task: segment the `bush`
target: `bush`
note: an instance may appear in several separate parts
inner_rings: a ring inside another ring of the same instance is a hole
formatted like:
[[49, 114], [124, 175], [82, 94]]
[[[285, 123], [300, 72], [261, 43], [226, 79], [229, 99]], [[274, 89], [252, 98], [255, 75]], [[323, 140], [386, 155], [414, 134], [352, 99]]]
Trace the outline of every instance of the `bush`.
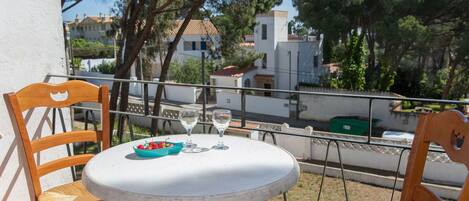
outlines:
[[72, 45], [72, 53], [74, 57], [87, 58], [110, 58], [114, 56], [114, 47], [109, 45], [106, 45], [100, 42], [92, 41], [88, 41], [84, 39], [72, 39], [71, 43]]
[[91, 69], [92, 72], [100, 72], [104, 74], [114, 74], [116, 69], [116, 65], [115, 62], [104, 62], [96, 66]]
[[171, 63], [169, 70], [172, 79], [179, 83], [182, 83], [197, 84], [201, 82], [200, 73], [201, 75], [201, 63], [199, 60], [195, 59], [188, 59], [187, 61], [181, 64], [181, 63], [174, 62], [176, 63]]

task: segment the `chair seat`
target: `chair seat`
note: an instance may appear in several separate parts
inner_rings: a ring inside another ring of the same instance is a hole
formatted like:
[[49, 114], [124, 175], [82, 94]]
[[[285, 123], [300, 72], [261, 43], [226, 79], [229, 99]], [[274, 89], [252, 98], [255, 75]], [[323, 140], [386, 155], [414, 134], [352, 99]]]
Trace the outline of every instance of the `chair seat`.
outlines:
[[38, 200], [41, 201], [97, 201], [101, 200], [97, 198], [87, 191], [81, 182], [82, 181], [77, 181], [75, 182], [58, 186], [50, 189], [44, 192], [39, 196]]

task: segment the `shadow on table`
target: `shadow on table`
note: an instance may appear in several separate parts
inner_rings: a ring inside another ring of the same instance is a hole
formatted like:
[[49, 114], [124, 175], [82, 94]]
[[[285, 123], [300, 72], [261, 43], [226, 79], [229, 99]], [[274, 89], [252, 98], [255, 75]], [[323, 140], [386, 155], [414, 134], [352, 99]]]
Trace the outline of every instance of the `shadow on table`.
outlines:
[[159, 158], [157, 157], [142, 157], [138, 156], [134, 153], [129, 153], [131, 154], [127, 154], [125, 157], [126, 159], [133, 160], [149, 160]]

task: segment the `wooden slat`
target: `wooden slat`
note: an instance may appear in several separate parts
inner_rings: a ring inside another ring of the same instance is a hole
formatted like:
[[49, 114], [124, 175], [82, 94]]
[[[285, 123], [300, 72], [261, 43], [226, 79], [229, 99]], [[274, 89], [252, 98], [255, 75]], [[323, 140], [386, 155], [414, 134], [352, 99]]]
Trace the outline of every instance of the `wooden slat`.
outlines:
[[421, 185], [417, 185], [414, 190], [415, 190], [414, 194], [413, 195], [414, 198], [413, 201], [438, 201], [442, 200], [427, 188], [424, 186], [420, 184]]
[[111, 145], [110, 123], [109, 104], [109, 91], [108, 86], [105, 85], [101, 86], [99, 90], [100, 94], [99, 101], [101, 104], [101, 114], [102, 132], [100, 135], [102, 141], [103, 147], [102, 145], [102, 150], [104, 150], [108, 149]]
[[80, 154], [82, 155], [78, 155], [67, 157], [66, 157], [48, 162], [39, 166], [38, 167], [37, 169], [39, 177], [40, 177], [54, 171], [64, 168], [72, 166], [81, 165], [86, 164], [93, 156], [94, 158], [94, 154]]
[[4, 98], [6, 103], [8, 107], [7, 107], [9, 111], [15, 133], [18, 137], [19, 134], [22, 144], [18, 147], [22, 147], [25, 155], [25, 159], [27, 163], [28, 167], [28, 172], [31, 179], [32, 183], [34, 189], [35, 197], [39, 196], [42, 190], [37, 170], [36, 164], [34, 159], [34, 155], [32, 152], [31, 144], [25, 122], [16, 96], [13, 92], [8, 94], [4, 94]]
[[[32, 108], [39, 107], [47, 107], [60, 108], [69, 106], [76, 103], [83, 102], [98, 102], [99, 92], [99, 88], [96, 86], [87, 82], [77, 80], [73, 80], [61, 84], [39, 83], [32, 84], [20, 90], [16, 94], [21, 111], [24, 111]], [[51, 97], [59, 97], [60, 94], [64, 94], [63, 98], [67, 98], [62, 100], [62, 99], [55, 100]]]
[[74, 131], [52, 135], [40, 138], [41, 139], [34, 140], [31, 142], [32, 150], [33, 154], [38, 152], [55, 146], [72, 143], [77, 142], [97, 142], [97, 133], [94, 131], [88, 130], [85, 130], [81, 131]]

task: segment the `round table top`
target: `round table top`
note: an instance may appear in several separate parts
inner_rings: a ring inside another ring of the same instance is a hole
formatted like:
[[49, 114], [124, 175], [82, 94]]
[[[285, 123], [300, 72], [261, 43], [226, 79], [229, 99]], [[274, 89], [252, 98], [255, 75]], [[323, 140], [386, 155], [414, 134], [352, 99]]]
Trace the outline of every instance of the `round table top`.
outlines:
[[[143, 143], [147, 139], [130, 142], [113, 147], [98, 154], [89, 161], [84, 169], [82, 181], [89, 192], [104, 200], [131, 200], [135, 201], [146, 200], [243, 200], [267, 200], [282, 193], [287, 191], [296, 184], [299, 178], [299, 167], [297, 161], [291, 154], [280, 148], [260, 141], [240, 137], [224, 136], [223, 141], [230, 148], [226, 150], [211, 150], [200, 153], [183, 153], [157, 158], [140, 158], [134, 154], [132, 146]], [[210, 148], [218, 142], [219, 137], [215, 135], [196, 134], [192, 136], [192, 141], [200, 147]], [[155, 137], [154, 140], [162, 140], [169, 138], [168, 142], [184, 142], [187, 135], [172, 135], [170, 136]]]

